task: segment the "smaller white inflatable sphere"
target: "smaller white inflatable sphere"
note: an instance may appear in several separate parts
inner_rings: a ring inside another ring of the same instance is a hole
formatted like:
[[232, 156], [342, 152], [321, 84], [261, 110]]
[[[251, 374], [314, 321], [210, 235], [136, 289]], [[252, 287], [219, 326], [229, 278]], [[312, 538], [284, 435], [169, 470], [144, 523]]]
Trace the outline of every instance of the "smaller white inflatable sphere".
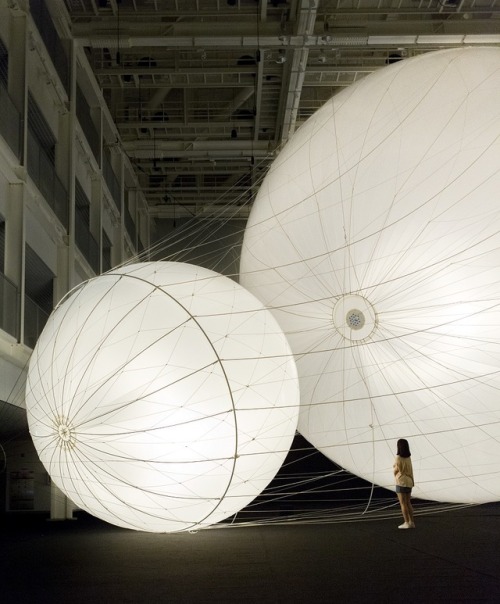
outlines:
[[241, 283], [261, 299], [278, 319], [296, 356], [301, 388], [300, 432], [323, 453], [348, 470], [383, 486], [393, 486], [392, 463], [398, 438], [409, 438], [417, 481], [414, 495], [434, 500], [478, 503], [500, 499], [500, 48], [463, 48], [424, 54], [383, 68], [333, 97], [300, 128], [276, 159], [257, 196], [246, 231], [241, 262]]
[[84, 283], [67, 297], [52, 314], [33, 352], [28, 373], [26, 400], [30, 431], [39, 456], [54, 482], [79, 507], [100, 518], [121, 527], [154, 532], [170, 532], [203, 528], [233, 515], [261, 493], [279, 469], [294, 437], [298, 415], [299, 393], [295, 364], [286, 339], [274, 318], [253, 295], [228, 278], [202, 268], [180, 263], [156, 262], [126, 266]]

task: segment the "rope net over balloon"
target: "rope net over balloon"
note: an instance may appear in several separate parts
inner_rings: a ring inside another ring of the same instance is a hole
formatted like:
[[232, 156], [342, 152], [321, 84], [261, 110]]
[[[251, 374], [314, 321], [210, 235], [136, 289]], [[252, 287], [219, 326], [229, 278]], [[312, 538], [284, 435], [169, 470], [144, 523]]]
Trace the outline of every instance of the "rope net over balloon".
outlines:
[[500, 499], [500, 383], [499, 280], [500, 246], [498, 193], [500, 182], [500, 49], [465, 49], [426, 54], [379, 71], [337, 95], [302, 126], [274, 163], [259, 192], [244, 237], [240, 281], [272, 310], [288, 337], [297, 361], [301, 388], [300, 433], [328, 457], [355, 474], [380, 485], [391, 485], [395, 442], [400, 437], [410, 440], [417, 482], [414, 495], [430, 500], [481, 503]]
[[[281, 522], [336, 522], [397, 515], [393, 486], [392, 464], [398, 438], [409, 439], [416, 479], [415, 496], [430, 503], [420, 503], [420, 513], [448, 508], [437, 501], [466, 506], [500, 499], [500, 223], [498, 199], [500, 183], [500, 49], [468, 48], [427, 54], [389, 66], [337, 94], [300, 128], [280, 153], [262, 182], [247, 225], [242, 231], [241, 274], [231, 269], [239, 255], [240, 238], [225, 234], [224, 226], [238, 210], [238, 199], [207, 221], [189, 220], [144, 253], [162, 260], [200, 264], [237, 279], [271, 311], [287, 338], [297, 365], [301, 399], [298, 435], [291, 445], [290, 415], [282, 445], [265, 453], [280, 459], [245, 504], [220, 515], [221, 527]], [[79, 504], [85, 507], [87, 497], [107, 502], [109, 494], [101, 490], [102, 478], [88, 470], [90, 454], [79, 458], [80, 476], [63, 475], [63, 460], [75, 454], [76, 433], [89, 423], [83, 410], [70, 420], [72, 409], [61, 414], [57, 400], [71, 400], [65, 389], [83, 385], [82, 408], [94, 399], [94, 390], [105, 394], [116, 382], [93, 361], [93, 382], [77, 369], [87, 361], [74, 353], [74, 334], [61, 344], [69, 355], [77, 375], [57, 393], [42, 384], [40, 396], [52, 396], [56, 425], [45, 425], [54, 440], [41, 451], [59, 472], [70, 499], [77, 481], [89, 489]], [[130, 473], [120, 475], [120, 437], [130, 434], [117, 417], [146, 395], [172, 360], [168, 355], [158, 362], [154, 354], [135, 368], [133, 357], [122, 360], [120, 396], [102, 412], [114, 428], [109, 434], [92, 423], [93, 456], [117, 457], [108, 478], [113, 484], [117, 477], [135, 489]], [[146, 325], [146, 333], [160, 333], [162, 312], [143, 307], [139, 312], [118, 297], [123, 323]], [[51, 360], [29, 387], [29, 393], [49, 375], [52, 383], [64, 383], [63, 371], [54, 369], [59, 354], [54, 347]], [[148, 483], [139, 489], [149, 494], [136, 505], [134, 521], [145, 512], [155, 518], [159, 513]], [[214, 364], [209, 361], [191, 390], [202, 404]], [[145, 345], [155, 352], [166, 338], [174, 342], [187, 323], [179, 326]], [[141, 334], [114, 341], [111, 354], [119, 358]], [[275, 397], [259, 389], [259, 410], [275, 411]], [[141, 386], [130, 400], [129, 365], [142, 377]], [[212, 460], [219, 469], [238, 458], [225, 454]], [[153, 433], [157, 413], [152, 407], [145, 417], [150, 422], [144, 432]], [[228, 320], [239, 312], [230, 305], [217, 316]], [[182, 528], [205, 528], [208, 524], [193, 521]], [[179, 349], [188, 368], [192, 351]], [[223, 426], [228, 417], [208, 416]], [[105, 503], [99, 517], [112, 515]], [[202, 439], [210, 439], [211, 428], [202, 430]], [[87, 337], [85, 321], [77, 337]], [[138, 462], [157, 463], [138, 454]], [[140, 453], [142, 440], [131, 443]], [[263, 454], [252, 450], [247, 459]], [[189, 371], [180, 381], [192, 380]]]
[[299, 396], [295, 364], [288, 343], [272, 315], [256, 298], [229, 278], [193, 265], [167, 262], [135, 263], [84, 283], [57, 306], [34, 349], [28, 374], [27, 407], [30, 430], [37, 452], [55, 483], [76, 505], [104, 520], [123, 527], [154, 532], [169, 532], [203, 528], [231, 516], [261, 493], [279, 469], [295, 435]]

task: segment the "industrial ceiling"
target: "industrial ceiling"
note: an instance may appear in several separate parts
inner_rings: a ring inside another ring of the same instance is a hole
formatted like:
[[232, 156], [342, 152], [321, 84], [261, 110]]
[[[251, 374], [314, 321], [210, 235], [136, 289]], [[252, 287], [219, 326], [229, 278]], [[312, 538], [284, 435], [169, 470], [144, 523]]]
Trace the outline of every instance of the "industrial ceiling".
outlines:
[[500, 10], [496, 0], [72, 0], [59, 0], [60, 9], [67, 11], [72, 34], [85, 49], [146, 199], [152, 217], [171, 217], [174, 211], [193, 216], [230, 206], [237, 209], [237, 217], [245, 217], [261, 180], [275, 155], [297, 127], [335, 93], [385, 65], [423, 52], [466, 45], [500, 45]]

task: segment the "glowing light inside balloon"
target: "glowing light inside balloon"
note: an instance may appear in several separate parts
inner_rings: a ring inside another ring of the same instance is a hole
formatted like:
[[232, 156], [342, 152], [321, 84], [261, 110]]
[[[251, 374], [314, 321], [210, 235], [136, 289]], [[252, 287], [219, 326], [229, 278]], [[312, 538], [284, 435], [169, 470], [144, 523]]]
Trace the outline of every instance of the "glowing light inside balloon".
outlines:
[[30, 432], [42, 462], [56, 484], [79, 507], [104, 520], [123, 527], [154, 532], [166, 532], [203, 528], [233, 515], [259, 495], [278, 471], [294, 437], [297, 422], [299, 397], [296, 367], [286, 339], [273, 316], [246, 290], [228, 278], [192, 265], [159, 262], [131, 265], [81, 284], [52, 314], [33, 352], [28, 372], [27, 407]]
[[384, 68], [338, 94], [303, 125], [275, 161], [259, 192], [246, 230], [241, 267], [241, 282], [273, 310], [289, 339], [297, 360], [303, 402], [298, 430], [322, 452], [348, 470], [384, 486], [393, 485], [392, 462], [398, 437], [409, 438], [417, 481], [416, 496], [443, 501], [482, 502], [500, 499], [500, 204], [500, 48], [465, 48], [422, 55]]

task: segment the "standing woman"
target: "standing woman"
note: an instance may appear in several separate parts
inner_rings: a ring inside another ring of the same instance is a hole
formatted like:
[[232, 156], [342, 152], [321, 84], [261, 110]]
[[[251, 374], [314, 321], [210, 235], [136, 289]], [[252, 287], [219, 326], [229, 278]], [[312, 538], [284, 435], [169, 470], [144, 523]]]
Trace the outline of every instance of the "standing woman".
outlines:
[[397, 443], [397, 453], [393, 467], [396, 486], [396, 490], [404, 519], [404, 523], [397, 528], [404, 529], [415, 528], [413, 513], [413, 508], [411, 502], [411, 492], [414, 485], [414, 480], [410, 449], [407, 439], [400, 439]]

